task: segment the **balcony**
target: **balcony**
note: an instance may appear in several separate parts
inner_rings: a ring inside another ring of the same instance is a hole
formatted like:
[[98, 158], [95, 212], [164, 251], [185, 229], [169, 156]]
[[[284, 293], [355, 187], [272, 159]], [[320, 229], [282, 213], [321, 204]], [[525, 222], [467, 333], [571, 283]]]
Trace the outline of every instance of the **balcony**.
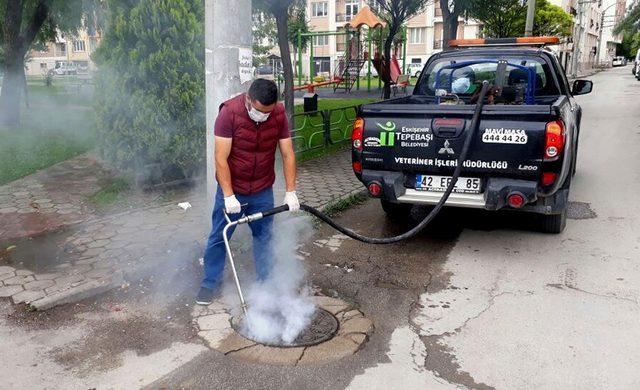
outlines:
[[347, 14], [336, 14], [336, 22], [339, 23], [345, 23], [352, 20], [355, 15]]

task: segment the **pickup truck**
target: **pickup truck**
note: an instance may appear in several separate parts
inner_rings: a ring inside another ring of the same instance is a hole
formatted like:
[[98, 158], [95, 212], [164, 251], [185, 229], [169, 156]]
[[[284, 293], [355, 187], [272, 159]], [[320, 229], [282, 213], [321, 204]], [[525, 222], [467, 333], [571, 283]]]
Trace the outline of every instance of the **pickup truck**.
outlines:
[[425, 65], [412, 95], [362, 106], [354, 125], [352, 136], [352, 161], [355, 174], [373, 196], [380, 198], [384, 210], [391, 219], [407, 217], [414, 205], [434, 205], [439, 202], [450, 181], [473, 116], [482, 82], [486, 80], [491, 84], [491, 93], [485, 98], [478, 128], [462, 167], [462, 172], [445, 206], [491, 210], [514, 210], [540, 214], [540, 230], [550, 233], [560, 233], [566, 225], [568, 197], [572, 178], [575, 172], [582, 110], [573, 96], [592, 92], [592, 81], [578, 79], [570, 85], [557, 57], [545, 47], [547, 43], [556, 43], [556, 39], [518, 39], [457, 40], [453, 49], [432, 56]]

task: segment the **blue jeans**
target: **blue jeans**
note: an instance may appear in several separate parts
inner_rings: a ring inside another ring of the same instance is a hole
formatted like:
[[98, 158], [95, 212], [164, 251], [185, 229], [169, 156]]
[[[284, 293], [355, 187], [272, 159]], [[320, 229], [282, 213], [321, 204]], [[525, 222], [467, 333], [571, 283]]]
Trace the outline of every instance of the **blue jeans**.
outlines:
[[[224, 266], [226, 259], [226, 252], [222, 233], [227, 222], [223, 214], [224, 206], [224, 196], [222, 190], [218, 185], [215, 199], [215, 203], [212, 218], [212, 228], [204, 255], [204, 270], [205, 276], [200, 287], [215, 290], [219, 288], [222, 282]], [[273, 218], [269, 217], [249, 223], [253, 238], [253, 250], [256, 272], [259, 280], [265, 280], [268, 276], [272, 263], [272, 249], [270, 245], [272, 232]], [[274, 205], [273, 188], [269, 188], [251, 195], [235, 195], [243, 208], [243, 213], [228, 215], [233, 220], [237, 220], [243, 215], [247, 215], [272, 209]], [[235, 228], [229, 228], [228, 235], [230, 240]]]

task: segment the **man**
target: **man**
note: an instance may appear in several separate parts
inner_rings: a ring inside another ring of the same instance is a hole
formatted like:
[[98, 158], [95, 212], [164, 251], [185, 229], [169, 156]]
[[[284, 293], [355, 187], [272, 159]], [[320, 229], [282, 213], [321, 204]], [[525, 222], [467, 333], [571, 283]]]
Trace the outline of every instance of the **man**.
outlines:
[[[204, 256], [204, 266], [205, 276], [195, 303], [209, 305], [220, 288], [226, 257], [222, 232], [226, 223], [223, 210], [234, 220], [246, 215], [274, 208], [273, 187], [275, 179], [275, 153], [278, 145], [282, 156], [286, 190], [284, 201], [291, 211], [298, 211], [299, 203], [295, 190], [296, 174], [295, 156], [284, 108], [278, 101], [277, 87], [274, 82], [262, 79], [253, 81], [248, 92], [231, 99], [221, 105], [215, 125], [215, 155], [216, 177], [218, 184], [212, 220], [212, 228]], [[272, 263], [270, 243], [273, 218], [265, 218], [248, 224], [252, 232], [254, 259], [257, 275], [260, 280], [266, 279]]]

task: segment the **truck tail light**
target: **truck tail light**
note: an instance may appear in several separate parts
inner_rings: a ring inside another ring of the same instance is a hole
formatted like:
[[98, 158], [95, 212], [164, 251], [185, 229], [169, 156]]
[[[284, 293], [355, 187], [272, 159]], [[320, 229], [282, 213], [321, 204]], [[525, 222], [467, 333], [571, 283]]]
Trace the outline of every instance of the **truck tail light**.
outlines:
[[352, 167], [355, 173], [362, 173], [362, 166], [361, 162], [357, 161], [355, 161], [352, 163]]
[[548, 172], [544, 172], [542, 175], [541, 184], [544, 186], [548, 186], [554, 183], [557, 177], [557, 175], [556, 173]]
[[365, 120], [361, 118], [357, 118], [354, 123], [353, 127], [352, 136], [352, 144], [353, 148], [357, 151], [363, 151], [363, 140]]
[[565, 142], [565, 130], [564, 123], [559, 120], [547, 123], [546, 127], [546, 131], [544, 155], [544, 160], [548, 161], [552, 161], [558, 159], [563, 150]]
[[507, 202], [510, 207], [518, 209], [524, 206], [526, 202], [525, 198], [521, 193], [517, 192], [513, 192], [509, 194], [507, 198]]
[[370, 194], [375, 197], [379, 197], [380, 196], [382, 192], [382, 188], [380, 184], [377, 182], [372, 182], [368, 185], [367, 189], [368, 188]]

